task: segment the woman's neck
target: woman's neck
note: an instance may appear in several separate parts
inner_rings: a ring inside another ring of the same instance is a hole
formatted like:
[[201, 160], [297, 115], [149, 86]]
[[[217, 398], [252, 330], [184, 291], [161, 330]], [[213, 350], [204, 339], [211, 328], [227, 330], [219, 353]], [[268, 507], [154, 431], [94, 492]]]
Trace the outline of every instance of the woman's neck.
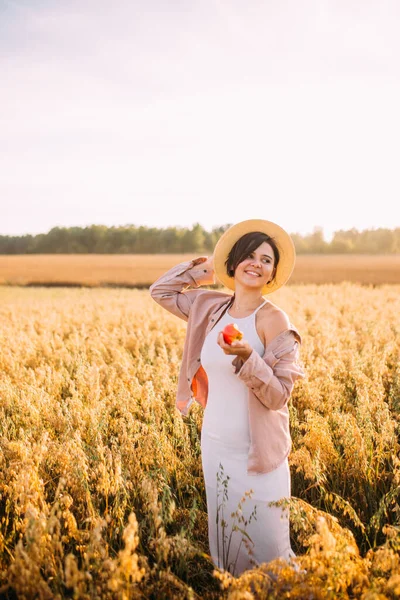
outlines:
[[245, 312], [246, 311], [252, 311], [256, 309], [264, 300], [260, 292], [258, 290], [253, 294], [248, 292], [244, 293], [237, 291], [236, 290], [232, 300], [232, 307], [237, 311]]

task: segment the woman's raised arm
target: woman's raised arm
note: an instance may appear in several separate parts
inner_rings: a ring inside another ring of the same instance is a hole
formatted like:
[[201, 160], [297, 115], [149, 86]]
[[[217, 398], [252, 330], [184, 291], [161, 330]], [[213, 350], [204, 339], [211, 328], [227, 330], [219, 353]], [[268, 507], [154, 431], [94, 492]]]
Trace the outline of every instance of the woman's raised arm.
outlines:
[[198, 294], [203, 293], [207, 290], [191, 289], [188, 288], [198, 288], [203, 285], [211, 285], [215, 283], [213, 263], [213, 258], [204, 256], [196, 259], [178, 264], [165, 273], [150, 286], [150, 293], [153, 299], [164, 308], [176, 316], [186, 321], [188, 320], [190, 308]]

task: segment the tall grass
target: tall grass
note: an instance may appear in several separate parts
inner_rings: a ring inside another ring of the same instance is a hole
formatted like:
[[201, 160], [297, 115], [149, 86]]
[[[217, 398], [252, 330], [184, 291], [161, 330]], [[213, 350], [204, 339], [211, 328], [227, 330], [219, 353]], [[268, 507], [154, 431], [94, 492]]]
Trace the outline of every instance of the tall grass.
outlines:
[[233, 579], [226, 571], [214, 569], [208, 554], [206, 505], [200, 453], [201, 408], [196, 405], [188, 418], [183, 419], [174, 408], [175, 392], [186, 325], [154, 304], [146, 291], [122, 290], [0, 288], [0, 445], [0, 594], [6, 598], [124, 598], [227, 598], [231, 600], [258, 598], [359, 598], [363, 600], [400, 597], [400, 459], [399, 455], [400, 399], [400, 286], [365, 287], [349, 284], [285, 287], [270, 298], [288, 312], [303, 336], [302, 359], [308, 378], [296, 384], [290, 405], [293, 448], [290, 458], [293, 497], [290, 502], [292, 546], [298, 556], [298, 570], [278, 560]]

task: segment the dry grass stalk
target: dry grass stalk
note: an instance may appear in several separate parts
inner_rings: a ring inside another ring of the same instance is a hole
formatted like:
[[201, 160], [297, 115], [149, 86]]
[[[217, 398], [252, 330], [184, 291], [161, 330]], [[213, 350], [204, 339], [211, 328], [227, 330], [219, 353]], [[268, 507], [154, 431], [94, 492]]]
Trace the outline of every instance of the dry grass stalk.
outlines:
[[[131, 287], [138, 286], [148, 286], [169, 268], [180, 262], [194, 258], [194, 254], [184, 255], [95, 255], [20, 255], [0, 256], [0, 284], [17, 285], [60, 285], [106, 286], [110, 285]], [[310, 284], [339, 283], [345, 281], [375, 285], [400, 283], [400, 255], [299, 255], [289, 284]]]
[[297, 568], [277, 561], [235, 578], [214, 569], [207, 553], [207, 518], [200, 455], [201, 409], [196, 406], [186, 421], [175, 411], [174, 397], [186, 324], [162, 311], [143, 290], [53, 289], [0, 288], [0, 399], [0, 499], [0, 592], [5, 597], [110, 599], [169, 598], [307, 598], [396, 598], [400, 596], [400, 518], [399, 501], [400, 479], [399, 436], [400, 430], [400, 291], [398, 286], [366, 287], [349, 284], [292, 286], [279, 290], [272, 299], [287, 311], [304, 336], [302, 358], [308, 377], [296, 386], [290, 405], [293, 448], [290, 458], [292, 475], [291, 528]]

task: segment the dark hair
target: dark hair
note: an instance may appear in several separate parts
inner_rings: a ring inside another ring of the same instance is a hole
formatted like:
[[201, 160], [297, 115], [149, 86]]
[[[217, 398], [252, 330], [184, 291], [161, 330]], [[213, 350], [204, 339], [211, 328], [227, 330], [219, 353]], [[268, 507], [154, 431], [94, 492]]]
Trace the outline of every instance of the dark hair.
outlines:
[[238, 239], [231, 249], [225, 262], [227, 272], [228, 276], [233, 277], [237, 266], [259, 247], [263, 242], [267, 242], [272, 248], [274, 256], [274, 271], [275, 269], [274, 278], [276, 273], [276, 268], [279, 262], [280, 255], [279, 250], [273, 238], [262, 232], [249, 232]]

